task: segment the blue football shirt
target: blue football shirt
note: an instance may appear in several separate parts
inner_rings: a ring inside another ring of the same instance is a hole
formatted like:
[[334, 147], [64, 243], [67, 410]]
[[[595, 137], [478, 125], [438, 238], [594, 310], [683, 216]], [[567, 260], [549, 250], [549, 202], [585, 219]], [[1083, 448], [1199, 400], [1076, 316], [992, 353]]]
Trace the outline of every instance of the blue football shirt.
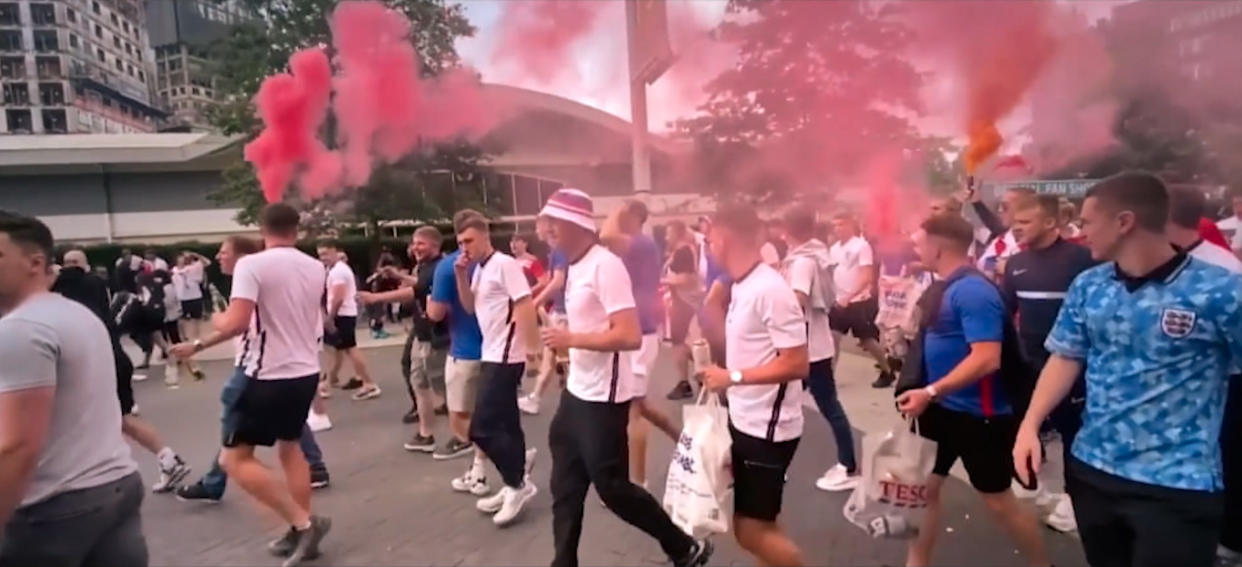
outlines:
[[662, 299], [660, 292], [660, 274], [662, 267], [658, 249], [654, 240], [647, 235], [639, 234], [631, 238], [629, 249], [622, 259], [631, 279], [633, 296], [635, 301], [642, 335], [653, 334], [657, 332], [660, 321], [660, 303]]
[[[549, 271], [553, 273], [557, 271], [565, 272], [567, 277], [567, 268], [569, 263], [567, 257], [559, 250], [553, 249], [549, 254]], [[557, 292], [551, 295], [550, 300], [552, 304], [551, 309], [557, 313], [565, 313], [565, 291], [566, 281]]]
[[[442, 258], [434, 273], [430, 299], [434, 301], [448, 305], [450, 309], [448, 318], [450, 341], [451, 339], [450, 355], [455, 358], [466, 360], [481, 360], [482, 336], [477, 320], [474, 315], [466, 311], [460, 301], [456, 285], [456, 278], [453, 265], [461, 252], [456, 251]], [[476, 267], [473, 263], [469, 269], [471, 276]]]
[[1087, 270], [1074, 281], [1045, 345], [1052, 354], [1084, 361], [1087, 396], [1083, 425], [1072, 446], [1073, 456], [1091, 467], [1135, 482], [1184, 490], [1215, 491], [1223, 487], [1219, 441], [1230, 363], [1242, 360], [1242, 277], [1197, 259], [1181, 255], [1141, 281], [1125, 278], [1112, 262]]
[[[1008, 312], [997, 288], [978, 273], [962, 276], [946, 288], [935, 320], [926, 331], [923, 344], [923, 359], [929, 383], [933, 384], [946, 376], [969, 355], [971, 343], [988, 342], [1002, 342], [1004, 337], [1004, 322]], [[1012, 414], [1012, 407], [996, 376], [992, 374], [984, 377], [964, 389], [942, 395], [938, 403], [947, 409], [983, 417]]]

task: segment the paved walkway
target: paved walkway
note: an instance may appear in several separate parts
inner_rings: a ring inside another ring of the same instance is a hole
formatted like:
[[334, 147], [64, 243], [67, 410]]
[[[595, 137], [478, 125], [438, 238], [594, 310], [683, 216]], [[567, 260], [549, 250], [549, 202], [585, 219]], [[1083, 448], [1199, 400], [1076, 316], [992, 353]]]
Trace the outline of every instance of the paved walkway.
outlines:
[[[315, 494], [316, 510], [334, 517], [334, 530], [324, 544], [325, 557], [316, 565], [547, 565], [552, 551], [550, 496], [548, 492], [547, 429], [555, 403], [550, 393], [543, 414], [523, 419], [528, 440], [541, 451], [534, 478], [541, 491], [519, 523], [501, 531], [474, 509], [474, 498], [451, 493], [447, 482], [465, 468], [467, 461], [435, 462], [426, 455], [406, 453], [400, 446], [412, 430], [398, 421], [410, 405], [399, 375], [398, 348], [381, 346], [364, 351], [385, 393], [377, 400], [356, 403], [340, 395], [328, 401], [335, 429], [319, 436], [332, 476], [333, 486]], [[280, 562], [265, 553], [264, 542], [283, 530], [277, 518], [260, 512], [249, 496], [233, 488], [219, 505], [181, 503], [171, 496], [149, 495], [143, 507], [152, 565], [275, 565]], [[903, 543], [871, 539], [844, 520], [840, 512], [849, 493], [829, 494], [814, 489], [812, 481], [836, 460], [831, 434], [817, 413], [808, 408], [806, 433], [793, 465], [784, 502], [784, 522], [812, 565], [901, 565], [904, 558]], [[168, 391], [160, 382], [161, 367], [152, 368], [152, 379], [135, 385], [142, 413], [195, 468], [192, 479], [205, 469], [218, 447], [219, 389], [229, 367], [227, 359], [204, 363], [209, 380]], [[953, 479], [947, 487], [948, 514], [937, 556], [938, 565], [987, 567], [1025, 564], [965, 484]], [[588, 501], [586, 525], [580, 556], [583, 565], [654, 565], [663, 562], [656, 542], [616, 519], [593, 499]], [[893, 426], [891, 392], [870, 389], [874, 372], [862, 358], [846, 354], [839, 369], [841, 396], [859, 434]], [[648, 465], [654, 493], [661, 494], [671, 441], [653, 434]], [[1085, 565], [1076, 540], [1047, 531], [1047, 541], [1058, 565]], [[753, 562], [727, 537], [721, 537], [713, 565], [749, 565]], [[676, 404], [662, 400], [671, 383], [668, 360], [663, 357], [652, 390], [665, 410], [676, 411]], [[154, 479], [154, 458], [136, 447], [135, 452], [148, 483]], [[263, 458], [275, 463], [269, 451]]]

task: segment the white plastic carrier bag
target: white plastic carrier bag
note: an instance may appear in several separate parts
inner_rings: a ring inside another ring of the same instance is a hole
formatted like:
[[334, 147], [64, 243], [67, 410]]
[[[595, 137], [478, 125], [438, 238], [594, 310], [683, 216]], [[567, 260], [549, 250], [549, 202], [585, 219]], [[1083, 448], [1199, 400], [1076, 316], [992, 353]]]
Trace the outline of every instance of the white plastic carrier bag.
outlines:
[[863, 477], [847, 502], [843, 512], [847, 520], [869, 533], [872, 537], [903, 538], [912, 537], [917, 534], [926, 506], [927, 483], [934, 467], [937, 449], [936, 442], [926, 439], [913, 430], [912, 424], [904, 422], [887, 433], [865, 435], [863, 442]]
[[697, 404], [683, 407], [683, 427], [670, 462], [663, 501], [663, 505], [673, 522], [686, 533], [696, 538], [728, 532], [730, 512], [728, 508], [733, 482], [731, 455], [732, 440], [728, 427], [728, 410], [719, 403], [718, 396], [705, 391], [700, 394]]

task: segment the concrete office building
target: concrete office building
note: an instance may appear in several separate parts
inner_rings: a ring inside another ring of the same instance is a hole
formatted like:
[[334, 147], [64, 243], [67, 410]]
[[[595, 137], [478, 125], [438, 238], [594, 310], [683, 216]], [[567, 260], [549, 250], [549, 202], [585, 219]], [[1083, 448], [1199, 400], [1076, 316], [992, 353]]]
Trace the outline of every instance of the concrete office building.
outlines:
[[[240, 140], [204, 133], [164, 133], [135, 135], [32, 136], [0, 136], [0, 208], [35, 215], [47, 222], [60, 241], [162, 243], [191, 240], [214, 241], [233, 233], [254, 231], [233, 221], [236, 209], [214, 203], [206, 197], [220, 187], [222, 169], [242, 158]], [[632, 197], [630, 123], [613, 115], [554, 95], [509, 86], [484, 84], [482, 94], [486, 107], [497, 110], [494, 123], [480, 143], [493, 150], [489, 165], [492, 171], [483, 181], [493, 190], [486, 206], [507, 221], [529, 225], [550, 193], [565, 186], [581, 188], [596, 197], [596, 214], [605, 215], [626, 198]], [[702, 197], [679, 165], [691, 147], [653, 135], [652, 139], [653, 191], [647, 200], [658, 223], [675, 217], [690, 220], [713, 209], [712, 200]], [[442, 189], [453, 194], [454, 182], [446, 172], [423, 187], [411, 186], [408, 198], [416, 201]], [[386, 226], [390, 231], [409, 222], [396, 221]]]
[[205, 112], [216, 99], [219, 85], [213, 72], [209, 49], [212, 42], [227, 36], [231, 27], [248, 19], [246, 9], [236, 0], [146, 0], [146, 24], [155, 57], [155, 78], [153, 88], [159, 104], [171, 114], [170, 125], [204, 129], [209, 127]]
[[0, 0], [0, 86], [3, 96], [0, 100], [0, 134], [103, 133], [135, 133], [155, 131], [162, 123], [164, 112], [152, 106], [148, 82], [154, 68], [144, 25], [142, 8], [138, 0]]

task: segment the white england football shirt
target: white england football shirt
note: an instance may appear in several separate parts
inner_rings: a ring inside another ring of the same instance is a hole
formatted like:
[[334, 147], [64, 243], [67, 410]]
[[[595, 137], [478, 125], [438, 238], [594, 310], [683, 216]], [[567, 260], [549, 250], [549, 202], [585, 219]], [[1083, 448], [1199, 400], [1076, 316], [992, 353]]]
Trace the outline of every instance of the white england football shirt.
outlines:
[[339, 310], [335, 315], [343, 317], [356, 317], [359, 313], [356, 299], [357, 293], [357, 283], [355, 275], [347, 262], [337, 261], [328, 272], [327, 281], [327, 290], [329, 305], [336, 299], [332, 288], [344, 284], [343, 299]]
[[[570, 333], [605, 333], [610, 327], [609, 317], [618, 312], [635, 309], [630, 277], [621, 259], [603, 247], [595, 245], [582, 257], [569, 265], [567, 272], [565, 298]], [[634, 395], [630, 353], [570, 349], [567, 388], [572, 395], [584, 401], [618, 403], [630, 400]]]
[[831, 262], [835, 267], [833, 271], [833, 279], [838, 298], [852, 298], [852, 302], [858, 302], [869, 299], [871, 295], [870, 286], [864, 286], [867, 270], [873, 270], [874, 257], [871, 245], [862, 236], [856, 236], [845, 241], [833, 243], [829, 252]]
[[488, 258], [481, 261], [472, 278], [471, 288], [475, 296], [475, 312], [482, 334], [482, 361], [505, 364], [525, 362], [526, 346], [524, 337], [518, 337], [514, 315], [514, 303], [525, 297], [531, 297], [530, 288], [519, 263], [509, 255], [494, 251]]
[[246, 375], [264, 380], [298, 378], [320, 373], [319, 348], [323, 332], [323, 311], [321, 305], [324, 292], [325, 269], [319, 261], [292, 247], [274, 247], [239, 259], [234, 271], [232, 298], [250, 300], [256, 304], [249, 332], [243, 342], [242, 362]]

